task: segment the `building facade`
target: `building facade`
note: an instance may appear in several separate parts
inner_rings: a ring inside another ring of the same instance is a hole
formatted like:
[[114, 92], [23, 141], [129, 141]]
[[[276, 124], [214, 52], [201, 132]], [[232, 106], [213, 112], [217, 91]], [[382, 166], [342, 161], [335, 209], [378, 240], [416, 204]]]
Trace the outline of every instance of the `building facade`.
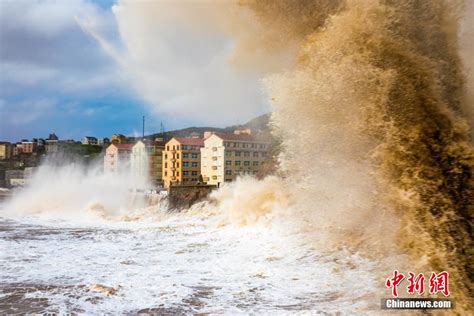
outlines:
[[56, 139], [49, 139], [45, 140], [45, 150], [47, 154], [55, 154], [59, 152], [59, 141]]
[[149, 169], [148, 157], [145, 143], [142, 141], [138, 141], [132, 148], [130, 160], [130, 164], [132, 173], [135, 177], [143, 179], [148, 179]]
[[15, 145], [8, 142], [0, 142], [0, 160], [6, 160], [12, 158], [14, 155], [14, 149]]
[[95, 137], [89, 136], [85, 136], [82, 140], [82, 144], [85, 145], [98, 145], [98, 139]]
[[128, 171], [130, 167], [130, 158], [133, 144], [112, 144], [107, 147], [104, 158], [104, 172], [111, 173], [124, 173]]
[[193, 138], [175, 137], [165, 144], [165, 148], [163, 151], [163, 182], [165, 188], [169, 188], [170, 185], [187, 184], [194, 184], [200, 181], [200, 150], [204, 144], [202, 140], [198, 138]]
[[119, 134], [113, 134], [111, 138], [111, 142], [114, 143], [125, 143], [129, 140], [128, 139], [125, 135]]
[[21, 152], [24, 153], [31, 153], [36, 152], [37, 147], [37, 143], [32, 141], [23, 140], [21, 143]]
[[165, 148], [165, 143], [162, 141], [149, 142], [151, 141], [139, 141], [132, 147], [131, 160], [131, 169], [133, 174], [142, 179], [146, 179], [155, 185], [162, 185], [163, 180], [162, 173], [163, 169], [162, 164], [162, 159], [163, 151]]
[[218, 185], [235, 180], [240, 175], [256, 175], [262, 168], [268, 152], [271, 143], [268, 138], [255, 136], [246, 133], [232, 134], [228, 134], [214, 133], [204, 140], [204, 146], [201, 150], [201, 172], [204, 182], [213, 185]]

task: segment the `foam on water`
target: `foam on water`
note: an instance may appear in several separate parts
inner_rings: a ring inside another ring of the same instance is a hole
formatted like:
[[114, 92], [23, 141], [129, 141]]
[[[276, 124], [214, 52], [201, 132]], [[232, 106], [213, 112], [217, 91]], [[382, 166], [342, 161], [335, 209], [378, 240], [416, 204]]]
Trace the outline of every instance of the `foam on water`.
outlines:
[[[296, 232], [291, 233], [281, 227], [270, 228], [265, 225], [241, 227], [230, 225], [222, 226], [219, 217], [177, 214], [158, 223], [136, 222], [114, 222], [92, 225], [80, 225], [31, 217], [20, 221], [2, 219], [0, 235], [0, 271], [1, 313], [13, 312], [16, 307], [18, 312], [55, 312], [64, 313], [74, 311], [91, 314], [102, 313], [132, 313], [142, 310], [169, 312], [241, 313], [258, 312], [321, 311], [337, 312], [364, 311], [378, 303], [373, 292], [378, 276], [372, 273], [375, 263], [343, 250], [331, 253], [322, 253], [315, 250]], [[95, 283], [118, 290], [115, 295], [107, 295], [90, 289]], [[22, 295], [21, 287], [31, 289]]]

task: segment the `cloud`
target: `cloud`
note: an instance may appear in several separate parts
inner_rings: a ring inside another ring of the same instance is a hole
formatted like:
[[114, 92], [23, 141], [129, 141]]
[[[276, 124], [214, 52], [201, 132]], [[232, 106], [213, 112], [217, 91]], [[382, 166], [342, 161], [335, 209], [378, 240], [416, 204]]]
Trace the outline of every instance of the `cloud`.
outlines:
[[101, 9], [92, 3], [82, 0], [54, 1], [33, 1], [17, 0], [15, 1], [1, 1], [0, 6], [0, 67], [2, 74], [0, 81], [3, 96], [17, 94], [26, 87], [54, 93], [81, 93], [85, 91], [96, 91], [107, 86], [120, 85], [120, 73], [117, 67], [89, 36], [82, 31], [76, 21], [76, 17], [94, 17], [100, 24], [101, 31], [113, 37], [113, 33], [116, 29], [112, 12]]
[[[109, 134], [111, 130], [129, 130], [127, 118], [136, 111], [142, 112], [141, 104], [137, 102], [134, 90], [128, 87], [122, 69], [110, 58], [90, 35], [85, 32], [77, 22], [78, 19], [95, 21], [94, 28], [107, 37], [108, 41], [116, 47], [120, 48], [120, 39], [111, 7], [101, 0], [102, 7], [90, 0], [69, 0], [65, 1], [47, 0], [0, 0], [0, 118], [0, 140], [15, 141], [22, 138], [43, 137], [53, 130], [60, 135], [81, 138], [84, 130], [93, 131], [97, 134]], [[114, 125], [111, 114], [118, 116], [117, 120], [121, 125]]]
[[91, 21], [81, 23], [84, 29], [93, 35], [114, 60], [125, 70], [131, 83], [158, 115], [179, 116], [184, 121], [191, 121], [197, 124], [210, 124], [225, 125], [244, 121], [268, 110], [268, 106], [260, 88], [259, 78], [257, 74], [239, 72], [230, 61], [234, 47], [234, 40], [222, 29], [212, 29], [213, 22], [206, 23], [206, 19], [215, 19], [219, 16], [214, 4], [207, 3], [185, 2], [178, 3], [127, 1], [120, 1], [113, 8], [123, 48], [116, 49], [101, 32], [96, 29]]

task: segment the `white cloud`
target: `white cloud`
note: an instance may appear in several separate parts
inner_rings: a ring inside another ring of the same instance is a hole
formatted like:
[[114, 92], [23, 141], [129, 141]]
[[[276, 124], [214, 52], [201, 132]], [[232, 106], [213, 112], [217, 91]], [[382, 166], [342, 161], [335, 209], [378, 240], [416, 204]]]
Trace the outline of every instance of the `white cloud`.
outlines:
[[101, 44], [104, 49], [121, 65], [128, 75], [131, 83], [158, 114], [176, 115], [199, 124], [231, 124], [241, 122], [264, 112], [268, 109], [260, 89], [259, 78], [255, 75], [237, 71], [229, 61], [233, 51], [233, 41], [223, 30], [211, 29], [212, 22], [205, 19], [214, 19], [218, 16], [209, 3], [183, 3], [120, 1], [113, 8], [122, 42], [125, 48], [123, 52], [114, 48], [94, 26], [94, 21], [81, 23]]
[[117, 28], [114, 23], [114, 18], [111, 12], [102, 10], [97, 6], [85, 0], [51, 1], [19, 1], [0, 1], [0, 67], [2, 74], [0, 81], [3, 93], [11, 95], [18, 94], [26, 87], [54, 93], [81, 93], [85, 91], [96, 91], [106, 87], [122, 85], [119, 69], [100, 48], [95, 41], [82, 31], [76, 21], [77, 18], [92, 18], [100, 22], [97, 26], [103, 33], [113, 36], [113, 30]]

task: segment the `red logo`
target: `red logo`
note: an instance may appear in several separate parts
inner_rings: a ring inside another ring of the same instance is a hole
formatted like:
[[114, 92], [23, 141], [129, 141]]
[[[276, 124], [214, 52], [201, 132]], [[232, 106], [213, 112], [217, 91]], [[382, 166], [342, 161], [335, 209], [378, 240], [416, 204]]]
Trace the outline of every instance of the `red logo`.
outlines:
[[[440, 292], [445, 296], [449, 296], [449, 273], [445, 271], [438, 273], [433, 272], [429, 279], [429, 294], [436, 294]], [[417, 293], [421, 296], [425, 291], [425, 277], [422, 272], [417, 275], [412, 272], [408, 272], [408, 277], [406, 278], [408, 282], [407, 289], [407, 293], [411, 295]], [[393, 273], [393, 277], [386, 279], [385, 286], [392, 289], [392, 295], [397, 298], [399, 293], [397, 288], [405, 278], [405, 275], [401, 273], [396, 269]]]

